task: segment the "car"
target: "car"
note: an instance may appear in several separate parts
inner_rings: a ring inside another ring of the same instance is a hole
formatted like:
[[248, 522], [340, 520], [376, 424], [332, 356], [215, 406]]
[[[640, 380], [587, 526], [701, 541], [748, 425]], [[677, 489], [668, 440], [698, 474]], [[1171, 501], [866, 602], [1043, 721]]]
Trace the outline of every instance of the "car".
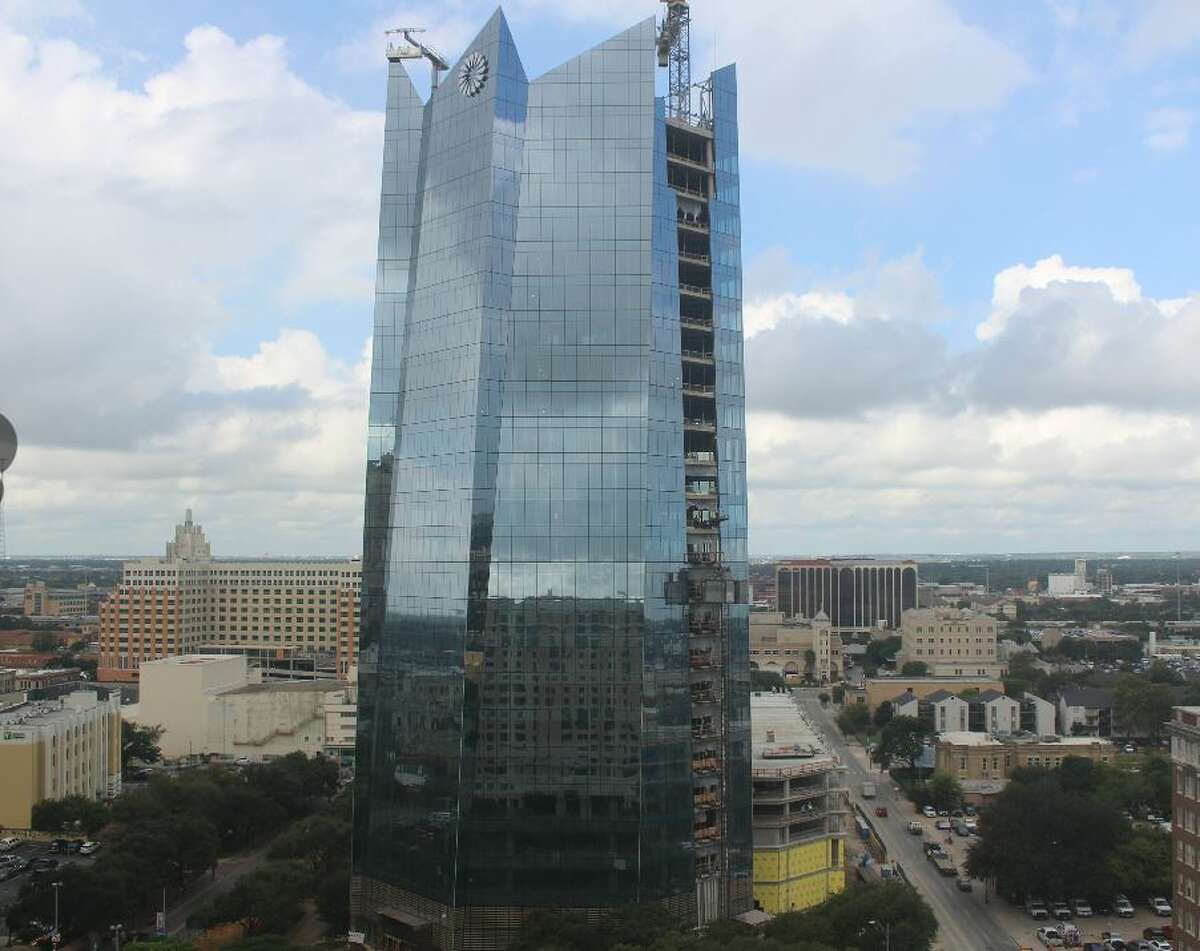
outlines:
[[922, 810], [923, 815], [928, 818], [936, 818], [937, 814], [936, 810], [931, 806], [926, 805]]
[[1025, 908], [1029, 916], [1035, 920], [1045, 920], [1049, 918], [1049, 913], [1043, 900], [1035, 897], [1031, 897], [1026, 899]]
[[1164, 817], [1157, 814], [1148, 812], [1146, 816], [1146, 821], [1153, 824], [1158, 824], [1165, 821]]
[[30, 865], [31, 870], [35, 872], [46, 871], [57, 869], [60, 863], [57, 859], [43, 856], [33, 859]]
[[964, 814], [963, 810], [959, 809], [952, 810], [951, 817], [954, 818], [963, 818]]
[[977, 824], [976, 820], [969, 818], [963, 820], [964, 825], [970, 834], [975, 834], [977, 831]]
[[1067, 921], [1071, 919], [1072, 915], [1070, 907], [1064, 902], [1060, 901], [1052, 902], [1051, 909], [1054, 918], [1059, 921]]
[[65, 853], [68, 849], [68, 840], [62, 838], [58, 838], [51, 841], [48, 848], [49, 853], [53, 854], [58, 853]]
[[1124, 895], [1117, 895], [1114, 899], [1112, 905], [1113, 913], [1119, 917], [1126, 918], [1133, 918], [1135, 913], [1132, 903]]
[[1155, 939], [1160, 940], [1170, 940], [1173, 936], [1173, 927], [1170, 923], [1160, 926], [1154, 926], [1148, 927], [1143, 930], [1143, 938], [1149, 940]]
[[949, 819], [938, 818], [935, 823], [935, 829], [942, 831], [950, 831], [952, 827]]
[[18, 847], [20, 843], [19, 839], [13, 836], [7, 836], [0, 839], [0, 852], [8, 852]]
[[1071, 901], [1072, 911], [1075, 917], [1084, 918], [1089, 918], [1093, 916], [1093, 911], [1090, 905], [1085, 899], [1080, 898], [1076, 898]]
[[1138, 941], [1135, 947], [1140, 951], [1172, 951], [1170, 943], [1166, 941], [1155, 939], [1143, 940]]
[[878, 806], [874, 808], [874, 813], [876, 817], [884, 818], [888, 817], [888, 810], [886, 806]]
[[240, 766], [247, 766], [251, 764], [251, 760], [246, 756], [239, 756], [235, 761], [235, 765]]
[[1113, 933], [1104, 933], [1103, 947], [1104, 951], [1124, 951], [1127, 947], [1126, 943], [1120, 935]]
[[923, 825], [917, 820], [910, 820], [907, 825], [907, 829], [910, 834], [919, 835], [923, 833]]
[[1154, 897], [1149, 900], [1148, 904], [1155, 914], [1162, 917], [1172, 917], [1172, 908], [1168, 900], [1162, 897]]
[[974, 817], [978, 814], [975, 806], [969, 804], [964, 807], [964, 812], [966, 816], [970, 817]]
[[1125, 753], [1130, 754], [1136, 753], [1137, 751], [1135, 746], [1131, 744], [1128, 744], [1123, 747]]
[[85, 841], [80, 846], [78, 850], [80, 855], [91, 855], [98, 851], [100, 847], [100, 843], [95, 841]]
[[67, 841], [67, 852], [73, 854], [77, 854], [83, 844], [84, 840], [78, 839], [72, 839]]
[[937, 815], [940, 817], [948, 817], [949, 815], [948, 810], [942, 809], [937, 810]]
[[1063, 939], [1056, 929], [1048, 927], [1038, 928], [1035, 934], [1036, 938], [1044, 947], [1061, 948], [1065, 947]]
[[956, 880], [956, 886], [959, 891], [966, 892], [971, 892], [973, 887], [970, 879], [965, 872], [960, 872]]

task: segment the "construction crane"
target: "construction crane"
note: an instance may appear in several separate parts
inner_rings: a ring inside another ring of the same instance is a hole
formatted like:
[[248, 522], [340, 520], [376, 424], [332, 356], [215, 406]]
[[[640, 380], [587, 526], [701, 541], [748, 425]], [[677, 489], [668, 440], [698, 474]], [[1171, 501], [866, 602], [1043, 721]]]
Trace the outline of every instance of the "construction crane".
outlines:
[[[441, 54], [414, 38], [413, 34], [426, 32], [423, 28], [395, 28], [384, 31], [389, 38], [387, 48], [387, 56], [389, 60], [417, 59], [424, 58], [430, 62], [432, 75], [431, 87], [436, 89], [439, 82], [439, 73], [449, 69], [449, 63]], [[399, 33], [403, 38], [404, 44], [395, 43], [392, 38]]]
[[667, 14], [661, 25], [657, 43], [658, 65], [669, 69], [668, 97], [667, 101], [668, 115], [687, 120], [691, 117], [690, 38], [690, 10], [688, 0], [662, 0], [667, 6]]

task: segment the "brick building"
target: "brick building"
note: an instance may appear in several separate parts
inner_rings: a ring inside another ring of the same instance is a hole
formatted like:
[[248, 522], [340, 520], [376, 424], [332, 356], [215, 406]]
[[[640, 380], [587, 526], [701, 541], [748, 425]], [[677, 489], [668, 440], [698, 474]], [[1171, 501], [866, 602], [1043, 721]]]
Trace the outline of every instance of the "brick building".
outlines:
[[1174, 933], [1177, 951], [1200, 951], [1200, 783], [1197, 776], [1200, 771], [1200, 707], [1182, 706], [1174, 708], [1172, 720], [1169, 725], [1174, 782], [1172, 812], [1173, 879], [1176, 893], [1172, 898]]

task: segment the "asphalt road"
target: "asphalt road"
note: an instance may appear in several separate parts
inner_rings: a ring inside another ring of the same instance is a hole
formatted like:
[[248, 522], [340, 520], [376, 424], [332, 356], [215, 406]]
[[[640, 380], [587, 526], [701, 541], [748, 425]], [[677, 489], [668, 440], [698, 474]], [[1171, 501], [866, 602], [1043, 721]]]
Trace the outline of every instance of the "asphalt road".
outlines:
[[[907, 833], [907, 822], [916, 816], [913, 807], [885, 774], [867, 770], [859, 756], [852, 752], [833, 722], [832, 710], [823, 710], [817, 698], [819, 690], [805, 689], [792, 692], [810, 718], [825, 733], [831, 749], [840, 756], [847, 769], [846, 776], [852, 802], [858, 803], [870, 817], [887, 850], [889, 860], [900, 864], [908, 878], [931, 906], [939, 922], [941, 946], [949, 951], [1014, 951], [1018, 944], [987, 906], [979, 881], [971, 893], [959, 892], [953, 878], [941, 876], [926, 858], [922, 846], [922, 837]], [[877, 783], [876, 799], [862, 800], [860, 793], [864, 780]], [[874, 818], [873, 809], [880, 805], [887, 806], [888, 818]], [[960, 846], [954, 853], [961, 858], [963, 851]]]

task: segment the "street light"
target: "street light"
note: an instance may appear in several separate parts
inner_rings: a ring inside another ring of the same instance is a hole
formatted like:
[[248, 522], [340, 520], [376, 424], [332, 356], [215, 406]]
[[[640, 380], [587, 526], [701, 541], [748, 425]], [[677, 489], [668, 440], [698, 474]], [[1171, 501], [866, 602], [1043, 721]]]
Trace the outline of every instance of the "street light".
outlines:
[[120, 943], [121, 933], [124, 929], [122, 924], [115, 924], [110, 926], [110, 931], [113, 932], [114, 937], [115, 951], [120, 951]]
[[871, 920], [867, 923], [876, 927], [883, 927], [885, 931], [885, 951], [890, 951], [890, 922], [881, 923], [875, 920]]
[[54, 932], [56, 944], [60, 926], [59, 909], [59, 890], [64, 883], [60, 881], [56, 881], [51, 883], [54, 890]]

